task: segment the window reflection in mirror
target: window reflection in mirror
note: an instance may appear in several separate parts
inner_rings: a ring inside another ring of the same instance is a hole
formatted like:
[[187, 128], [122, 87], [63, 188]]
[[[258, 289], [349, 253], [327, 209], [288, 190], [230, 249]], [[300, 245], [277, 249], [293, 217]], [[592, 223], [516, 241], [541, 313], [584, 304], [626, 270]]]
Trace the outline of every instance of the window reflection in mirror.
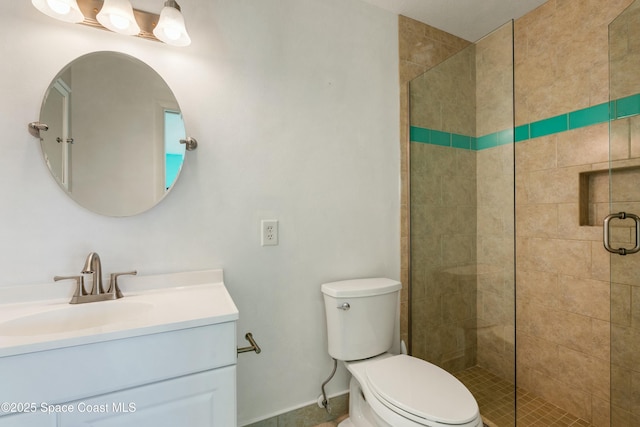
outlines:
[[165, 151], [165, 189], [169, 189], [174, 183], [180, 171], [184, 158], [184, 146], [178, 141], [185, 139], [183, 122], [181, 113], [176, 111], [165, 110], [164, 115], [164, 129]]

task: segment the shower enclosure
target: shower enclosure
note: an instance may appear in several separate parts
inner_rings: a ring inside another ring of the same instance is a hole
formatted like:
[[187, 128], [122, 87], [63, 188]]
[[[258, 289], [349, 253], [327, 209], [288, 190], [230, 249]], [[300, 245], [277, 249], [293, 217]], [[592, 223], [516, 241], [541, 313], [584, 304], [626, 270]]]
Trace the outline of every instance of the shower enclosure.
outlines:
[[[514, 24], [508, 23], [410, 82], [410, 194], [410, 262], [409, 330], [411, 354], [451, 371], [474, 393], [487, 424], [500, 427], [539, 425], [585, 425], [622, 427], [640, 425], [640, 221], [640, 39], [640, 0], [636, 0], [609, 25], [609, 98], [587, 103], [585, 107], [524, 123], [513, 105], [527, 95], [553, 103], [549, 83], [563, 82], [557, 72], [573, 73], [571, 66], [557, 69], [552, 82], [543, 73], [537, 82], [526, 69], [514, 76]], [[562, 99], [562, 109], [583, 104]], [[615, 253], [608, 256], [605, 245]], [[590, 58], [581, 59], [591, 67]]]

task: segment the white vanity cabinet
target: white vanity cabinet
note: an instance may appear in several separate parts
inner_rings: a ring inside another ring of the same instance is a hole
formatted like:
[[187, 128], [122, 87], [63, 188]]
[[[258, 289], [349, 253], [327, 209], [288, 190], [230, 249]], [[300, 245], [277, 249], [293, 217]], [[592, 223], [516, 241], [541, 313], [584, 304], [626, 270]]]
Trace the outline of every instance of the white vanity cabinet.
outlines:
[[170, 427], [181, 425], [192, 427], [228, 427], [236, 425], [236, 358], [235, 322], [224, 323], [33, 353], [0, 359], [0, 376], [5, 384], [16, 385], [0, 393], [1, 398], [33, 403], [37, 409], [35, 414], [27, 414], [0, 416], [0, 427], [18, 426], [23, 427], [80, 427], [84, 426], [103, 427]]
[[76, 408], [75, 412], [61, 414], [57, 426], [62, 427], [119, 427], [123, 426], [140, 427], [173, 427], [178, 426], [201, 427], [223, 427], [236, 425], [235, 404], [235, 366], [226, 367], [110, 394], [70, 403], [70, 407]]
[[56, 417], [54, 414], [50, 414], [39, 412], [27, 413], [13, 414], [4, 416], [0, 416], [0, 427], [56, 427]]
[[[28, 413], [12, 414], [0, 411], [0, 427], [172, 427], [177, 426], [200, 427], [233, 427], [237, 426], [236, 393], [236, 366], [237, 358], [236, 325], [238, 313], [222, 282], [220, 272], [220, 282], [130, 294], [129, 301], [150, 305], [150, 309], [134, 319], [100, 326], [92, 330], [77, 329], [68, 332], [45, 335], [0, 335], [0, 401], [33, 406]], [[12, 318], [5, 325], [18, 325], [24, 332], [25, 326], [16, 322], [15, 307], [6, 306], [3, 313], [13, 312]], [[76, 308], [63, 306], [55, 308], [63, 316]], [[0, 331], [12, 331], [2, 326], [3, 306], [0, 306]], [[51, 320], [50, 311], [45, 311], [46, 316], [38, 315]], [[22, 317], [31, 322], [32, 313]], [[45, 304], [44, 310], [49, 310], [52, 304]]]

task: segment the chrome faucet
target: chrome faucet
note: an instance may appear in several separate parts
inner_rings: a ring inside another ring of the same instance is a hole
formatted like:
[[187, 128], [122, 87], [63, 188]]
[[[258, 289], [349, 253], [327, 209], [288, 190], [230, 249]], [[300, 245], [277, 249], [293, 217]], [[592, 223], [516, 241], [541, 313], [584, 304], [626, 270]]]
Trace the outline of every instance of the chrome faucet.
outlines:
[[[118, 299], [124, 297], [118, 285], [118, 277], [122, 275], [136, 275], [137, 271], [124, 272], [111, 274], [109, 288], [107, 292], [104, 291], [102, 279], [102, 269], [100, 257], [97, 253], [91, 252], [87, 258], [81, 275], [77, 276], [55, 276], [53, 281], [72, 279], [76, 281], [76, 289], [72, 298], [69, 304], [76, 304]], [[92, 289], [90, 293], [87, 292], [84, 285], [84, 276], [82, 274], [92, 274]]]

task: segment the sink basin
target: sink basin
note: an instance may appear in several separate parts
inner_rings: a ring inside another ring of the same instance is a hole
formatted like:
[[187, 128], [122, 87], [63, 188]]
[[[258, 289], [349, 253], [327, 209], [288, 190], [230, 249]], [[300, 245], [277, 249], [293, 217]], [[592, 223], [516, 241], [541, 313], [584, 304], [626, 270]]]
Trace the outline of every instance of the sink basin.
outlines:
[[235, 322], [238, 318], [238, 311], [224, 285], [222, 270], [204, 270], [199, 271], [151, 275], [123, 276], [120, 285], [124, 295], [122, 299], [78, 304], [68, 304], [73, 286], [54, 286], [50, 283], [43, 284], [0, 288], [0, 358], [28, 353], [94, 344], [109, 341], [194, 328], [229, 322]]
[[41, 312], [20, 317], [0, 323], [0, 336], [24, 336], [47, 335], [100, 327], [112, 324], [130, 321], [142, 316], [153, 308], [152, 304], [141, 302], [115, 301], [105, 301], [78, 305], [65, 304], [64, 306]]

